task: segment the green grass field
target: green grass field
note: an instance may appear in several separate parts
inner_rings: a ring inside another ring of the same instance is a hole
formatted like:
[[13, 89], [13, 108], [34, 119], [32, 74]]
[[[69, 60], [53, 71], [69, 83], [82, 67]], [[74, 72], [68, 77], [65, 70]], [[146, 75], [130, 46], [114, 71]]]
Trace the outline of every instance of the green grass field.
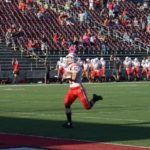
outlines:
[[62, 138], [104, 142], [111, 143], [118, 143], [132, 145], [143, 146], [150, 147], [150, 82], [133, 82], [129, 83], [111, 83], [89, 84], [84, 85], [87, 91], [89, 100], [93, 93], [101, 94], [104, 98], [104, 100], [96, 103], [96, 105], [89, 111], [85, 110], [78, 100], [72, 105], [74, 126], [76, 126], [72, 129], [66, 129], [62, 128], [62, 124], [66, 119], [64, 105], [63, 106], [64, 97], [68, 89], [68, 85], [64, 84], [60, 85], [56, 84], [42, 85], [43, 84], [31, 85], [0, 85], [0, 132], [7, 133], [13, 133], [29, 135], [36, 135], [41, 136]]

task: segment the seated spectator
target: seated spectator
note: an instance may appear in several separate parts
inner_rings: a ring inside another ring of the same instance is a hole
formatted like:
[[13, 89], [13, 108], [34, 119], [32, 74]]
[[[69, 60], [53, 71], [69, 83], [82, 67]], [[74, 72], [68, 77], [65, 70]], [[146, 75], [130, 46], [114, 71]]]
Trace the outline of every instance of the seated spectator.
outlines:
[[36, 3], [40, 6], [44, 5], [43, 4], [41, 0], [36, 0]]
[[89, 0], [89, 10], [94, 10], [94, 0]]
[[130, 38], [128, 33], [126, 32], [124, 32], [123, 37], [123, 41], [126, 42], [130, 42]]
[[67, 26], [68, 25], [74, 25], [75, 23], [75, 21], [73, 17], [69, 14], [68, 15], [64, 20]]
[[19, 3], [19, 9], [24, 12], [25, 11], [27, 10], [27, 6], [25, 2], [22, 0], [20, 0]]
[[134, 28], [135, 27], [139, 27], [138, 19], [135, 17], [133, 21]]
[[66, 49], [68, 45], [66, 39], [65, 41], [64, 37], [61, 43], [62, 47]]
[[40, 8], [37, 14], [37, 17], [40, 19], [46, 18], [45, 11], [46, 11], [44, 7], [40, 7]]
[[[34, 57], [38, 56], [36, 55], [39, 54], [40, 50], [41, 49], [40, 44], [38, 40], [34, 40], [34, 48], [32, 52], [32, 56]], [[46, 46], [46, 51], [45, 49], [47, 55], [48, 48]]]
[[13, 33], [12, 36], [18, 38], [23, 36], [24, 34], [24, 33], [21, 27]]
[[26, 0], [27, 7], [30, 9], [33, 7], [33, 0]]
[[76, 45], [71, 45], [69, 48], [69, 53], [75, 53], [76, 51]]
[[143, 4], [143, 9], [145, 9], [143, 10], [148, 9], [148, 2], [145, 1]]
[[100, 0], [96, 0], [95, 3], [95, 7], [96, 11], [100, 10], [101, 6], [102, 5]]
[[150, 32], [150, 13], [147, 17], [147, 28], [146, 30], [149, 34]]
[[81, 4], [80, 0], [75, 0], [74, 4], [73, 5], [78, 8], [81, 7], [82, 4]]
[[34, 48], [35, 44], [34, 41], [30, 39], [29, 38], [27, 45], [26, 46], [27, 50], [27, 54], [31, 54], [34, 53], [35, 46]]
[[71, 6], [71, 1], [70, 3], [69, 1], [65, 3], [64, 9], [66, 10], [70, 10]]
[[77, 37], [75, 35], [73, 39], [73, 44], [77, 46], [79, 45], [79, 41]]
[[105, 55], [108, 54], [107, 45], [107, 43], [106, 42], [102, 42], [101, 47], [101, 55]]
[[88, 45], [89, 45], [90, 41], [90, 36], [86, 33], [84, 34], [82, 40], [83, 38], [83, 44]]
[[97, 35], [98, 40], [100, 40], [102, 42], [106, 40], [108, 38], [106, 36], [101, 34], [102, 33], [98, 33], [98, 37]]
[[11, 0], [5, 0], [6, 3], [11, 3]]
[[85, 23], [90, 23], [91, 18], [89, 13], [86, 9], [83, 14], [84, 22]]
[[91, 35], [90, 38], [90, 43], [93, 47], [96, 43], [96, 39], [95, 35]]
[[146, 27], [146, 21], [144, 17], [141, 17], [140, 20], [140, 25], [142, 30], [145, 31]]
[[53, 37], [53, 41], [56, 45], [58, 43], [59, 39], [59, 37], [57, 33], [54, 33]]
[[68, 19], [68, 14], [65, 12], [61, 12], [58, 18], [59, 23], [62, 25], [64, 25], [66, 22], [67, 17]]
[[113, 11], [115, 19], [117, 16], [118, 18], [119, 10], [119, 5], [116, 3], [114, 3], [114, 11]]
[[120, 17], [120, 18], [122, 25], [127, 26], [128, 24], [128, 20], [129, 18], [126, 10], [124, 8], [124, 10], [121, 16]]
[[104, 26], [109, 26], [110, 21], [108, 17], [104, 20], [103, 25]]
[[150, 14], [148, 14], [146, 18], [147, 18], [147, 25], [150, 25]]
[[80, 24], [82, 24], [84, 21], [84, 14], [81, 10], [78, 15]]
[[112, 17], [110, 16], [114, 17], [114, 3], [113, 2], [109, 2], [107, 8], [108, 6], [109, 13], [109, 17]]

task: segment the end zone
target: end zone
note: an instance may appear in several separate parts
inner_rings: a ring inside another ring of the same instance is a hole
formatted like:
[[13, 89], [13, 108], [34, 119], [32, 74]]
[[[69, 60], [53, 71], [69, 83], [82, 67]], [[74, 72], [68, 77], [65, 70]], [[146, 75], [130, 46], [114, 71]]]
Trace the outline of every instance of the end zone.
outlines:
[[77, 140], [73, 140], [56, 138], [47, 137], [31, 136], [12, 134], [6, 134], [2, 133], [1, 135], [0, 133], [0, 149], [7, 150], [85, 150], [83, 149], [90, 150], [131, 150], [150, 150], [150, 148], [146, 147], [131, 146], [127, 145], [115, 144], [99, 142], [81, 141]]

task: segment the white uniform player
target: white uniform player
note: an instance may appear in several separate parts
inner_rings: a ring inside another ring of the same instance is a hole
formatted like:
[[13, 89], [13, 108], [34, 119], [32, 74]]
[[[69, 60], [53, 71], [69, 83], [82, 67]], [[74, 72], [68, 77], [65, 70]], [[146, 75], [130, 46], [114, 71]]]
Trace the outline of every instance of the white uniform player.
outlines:
[[133, 72], [135, 79], [139, 79], [140, 75], [140, 63], [136, 57], [132, 63], [133, 66], [132, 67]]
[[131, 78], [132, 72], [132, 62], [131, 58], [127, 57], [126, 57], [123, 63], [124, 67], [125, 67], [126, 73], [128, 80], [132, 79]]

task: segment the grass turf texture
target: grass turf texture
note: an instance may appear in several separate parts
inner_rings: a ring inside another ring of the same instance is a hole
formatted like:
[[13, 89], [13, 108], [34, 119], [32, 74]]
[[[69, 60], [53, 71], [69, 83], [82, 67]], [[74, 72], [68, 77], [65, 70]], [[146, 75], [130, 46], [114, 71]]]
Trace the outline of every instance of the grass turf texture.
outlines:
[[78, 100], [72, 105], [73, 113], [73, 119], [75, 128], [71, 129], [65, 129], [61, 127], [61, 126], [66, 119], [64, 106], [63, 103], [64, 97], [68, 89], [68, 85], [64, 84], [60, 85], [54, 84], [56, 85], [20, 85], [16, 86], [12, 85], [8, 85], [0, 86], [0, 132], [13, 133], [42, 136], [62, 138], [84, 140], [104, 142], [113, 143], [118, 143], [131, 145], [142, 146], [150, 147], [150, 82], [134, 82], [130, 83], [114, 83], [92, 84], [84, 84], [89, 98], [90, 99], [93, 93], [99, 94], [103, 96], [104, 100], [96, 103], [96, 105], [92, 109], [88, 111], [83, 109], [83, 107]]

